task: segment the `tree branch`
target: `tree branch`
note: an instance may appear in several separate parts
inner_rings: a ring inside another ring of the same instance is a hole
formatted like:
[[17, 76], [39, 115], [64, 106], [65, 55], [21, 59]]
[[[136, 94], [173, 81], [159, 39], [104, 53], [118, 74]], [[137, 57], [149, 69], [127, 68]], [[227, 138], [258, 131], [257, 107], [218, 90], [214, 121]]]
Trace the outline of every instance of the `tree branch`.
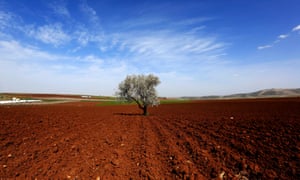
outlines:
[[130, 96], [130, 98], [136, 102], [138, 104], [139, 108], [143, 109], [143, 107], [141, 103], [136, 99], [135, 98]]

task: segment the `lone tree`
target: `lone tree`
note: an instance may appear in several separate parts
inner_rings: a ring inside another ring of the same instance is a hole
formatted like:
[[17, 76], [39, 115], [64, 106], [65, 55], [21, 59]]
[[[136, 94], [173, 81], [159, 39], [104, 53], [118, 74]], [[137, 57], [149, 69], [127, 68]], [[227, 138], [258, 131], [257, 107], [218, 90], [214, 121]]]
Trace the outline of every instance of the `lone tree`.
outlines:
[[148, 115], [148, 106], [151, 105], [157, 105], [160, 103], [159, 102], [155, 88], [160, 82], [159, 78], [151, 74], [149, 75], [128, 75], [125, 80], [120, 83], [119, 86], [119, 91], [116, 93], [120, 98], [129, 102], [136, 102], [139, 108], [143, 110], [143, 115]]

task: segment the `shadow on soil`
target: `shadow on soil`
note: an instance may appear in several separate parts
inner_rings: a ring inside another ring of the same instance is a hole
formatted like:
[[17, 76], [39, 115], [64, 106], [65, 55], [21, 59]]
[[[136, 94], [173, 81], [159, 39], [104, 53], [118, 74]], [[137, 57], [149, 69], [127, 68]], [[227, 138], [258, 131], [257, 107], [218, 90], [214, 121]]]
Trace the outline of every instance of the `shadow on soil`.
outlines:
[[113, 113], [113, 115], [127, 116], [145, 116], [143, 114], [139, 113]]

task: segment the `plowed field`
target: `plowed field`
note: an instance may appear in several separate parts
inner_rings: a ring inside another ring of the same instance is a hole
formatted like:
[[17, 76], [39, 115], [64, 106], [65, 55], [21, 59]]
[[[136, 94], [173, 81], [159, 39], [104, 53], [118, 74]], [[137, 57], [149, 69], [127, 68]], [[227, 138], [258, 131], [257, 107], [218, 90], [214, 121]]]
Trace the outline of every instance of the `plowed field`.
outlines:
[[296, 179], [300, 177], [300, 98], [286, 98], [279, 99], [199, 101], [191, 103], [159, 105], [159, 107], [150, 109], [150, 115], [146, 117], [139, 115], [140, 111], [136, 106], [98, 106], [92, 102], [83, 102], [59, 104], [37, 105], [6, 105], [0, 106], [0, 179], [10, 178], [25, 179], [119, 179], [276, 179]]

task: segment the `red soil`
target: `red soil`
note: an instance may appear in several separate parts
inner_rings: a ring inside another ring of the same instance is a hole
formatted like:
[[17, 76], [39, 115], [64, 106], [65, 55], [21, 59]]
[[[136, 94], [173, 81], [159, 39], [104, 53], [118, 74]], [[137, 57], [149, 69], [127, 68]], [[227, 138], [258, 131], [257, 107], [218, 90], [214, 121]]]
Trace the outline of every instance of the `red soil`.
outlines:
[[7, 106], [0, 106], [0, 179], [10, 178], [25, 179], [33, 178], [42, 179], [46, 178], [65, 179], [204, 179], [262, 179], [297, 179], [300, 175], [299, 169], [300, 147], [300, 98], [292, 99], [235, 100], [213, 101], [199, 101], [194, 103], [161, 105], [157, 108], [150, 108], [151, 115], [146, 117], [138, 115], [139, 111], [136, 106], [96, 106], [95, 103], [87, 102], [47, 105]]

